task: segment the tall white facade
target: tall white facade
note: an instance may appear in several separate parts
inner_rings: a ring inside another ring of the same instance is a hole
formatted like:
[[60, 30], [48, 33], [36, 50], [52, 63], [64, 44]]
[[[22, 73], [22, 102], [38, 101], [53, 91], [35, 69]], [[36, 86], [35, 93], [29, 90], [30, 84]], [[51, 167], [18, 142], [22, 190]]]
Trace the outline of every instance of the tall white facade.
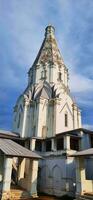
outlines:
[[58, 48], [57, 43], [55, 37], [55, 30], [53, 26], [48, 26], [45, 30], [45, 36], [42, 44], [38, 54], [33, 64], [28, 73], [28, 86], [24, 92], [19, 98], [14, 108], [13, 131], [18, 132], [21, 137], [34, 137], [32, 136], [43, 138], [55, 136], [56, 134], [64, 132], [70, 130], [81, 128], [81, 113], [79, 109], [71, 97], [68, 82], [69, 77], [67, 68], [64, 63], [63, 59]]
[[[60, 196], [67, 195], [75, 197], [75, 195], [83, 195], [87, 190], [93, 193], [93, 175], [92, 171], [93, 161], [93, 157], [86, 157], [86, 160], [76, 157], [76, 162], [73, 156], [74, 156], [77, 151], [82, 155], [82, 150], [93, 148], [93, 131], [87, 130], [81, 127], [81, 112], [71, 96], [69, 87], [68, 78], [69, 80], [68, 70], [64, 63], [57, 45], [55, 37], [55, 30], [53, 26], [48, 26], [45, 30], [45, 36], [38, 54], [33, 64], [28, 73], [28, 83], [27, 87], [23, 93], [18, 99], [14, 108], [13, 123], [13, 132], [9, 133], [0, 131], [1, 136], [0, 151], [8, 153], [10, 149], [13, 153], [7, 157], [6, 154], [0, 154], [0, 192], [2, 189], [4, 199], [6, 199], [7, 191], [11, 196], [11, 175], [14, 165], [18, 164], [16, 168], [17, 176], [17, 184], [27, 191], [28, 195], [36, 197], [39, 192], [51, 195]], [[8, 140], [2, 145], [5, 141], [5, 137]], [[26, 153], [27, 149], [31, 150]], [[92, 155], [90, 150], [90, 155]], [[4, 141], [2, 139], [3, 136]]]
[[[36, 162], [31, 163], [27, 158], [22, 161], [20, 165], [20, 170], [21, 168], [19, 179], [20, 177], [20, 185], [32, 194], [33, 192], [37, 195], [37, 191], [39, 192], [57, 196], [69, 195], [74, 197], [79, 187], [79, 194], [81, 191], [80, 187], [82, 182], [82, 179], [80, 183], [80, 176], [78, 176], [76, 181], [76, 174], [79, 173], [80, 174], [82, 170], [82, 166], [86, 168], [86, 176], [88, 180], [90, 179], [92, 170], [91, 167], [93, 163], [93, 159], [87, 159], [85, 166], [81, 165], [81, 169], [77, 168], [77, 163], [71, 155], [78, 151], [79, 151], [93, 147], [93, 133], [90, 131], [82, 128], [81, 119], [81, 113], [78, 107], [71, 96], [68, 82], [69, 76], [67, 67], [66, 67], [59, 51], [55, 37], [55, 31], [54, 27], [50, 25], [45, 30], [45, 36], [42, 44], [38, 54], [32, 66], [29, 70], [28, 75], [28, 84], [24, 92], [18, 99], [14, 108], [13, 125], [13, 132], [19, 133], [19, 141], [21, 145], [24, 145], [24, 147], [39, 154], [44, 158]], [[2, 176], [2, 169], [0, 169], [0, 173]], [[84, 177], [83, 182], [86, 181]]]

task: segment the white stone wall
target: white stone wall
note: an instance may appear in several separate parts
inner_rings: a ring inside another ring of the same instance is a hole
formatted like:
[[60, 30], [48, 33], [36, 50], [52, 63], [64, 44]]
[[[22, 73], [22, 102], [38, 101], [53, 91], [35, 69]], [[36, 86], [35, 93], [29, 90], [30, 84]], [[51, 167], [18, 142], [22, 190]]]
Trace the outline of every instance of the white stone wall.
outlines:
[[68, 194], [72, 196], [74, 195], [75, 189], [73, 185], [73, 182], [75, 182], [75, 164], [73, 160], [73, 158], [67, 158], [67, 159], [63, 156], [64, 157], [56, 156], [58, 157], [53, 156], [51, 157], [49, 157], [44, 160], [40, 162], [39, 169], [40, 170], [38, 180], [39, 184], [38, 188], [40, 192], [43, 192], [48, 194], [57, 196], [61, 196], [65, 194]]
[[[78, 116], [76, 111], [76, 113], [74, 116], [73, 109], [73, 102], [71, 98], [66, 94], [63, 94], [61, 98], [56, 100], [55, 103], [55, 116], [54, 114], [55, 120], [55, 124], [56, 122], [55, 128], [55, 132], [56, 134], [59, 133], [74, 129], [74, 128], [76, 129], [81, 127], [81, 123], [79, 122], [78, 124], [78, 119], [79, 121]], [[68, 124], [66, 128], [65, 124], [65, 114], [67, 114], [68, 118]], [[79, 117], [80, 119], [80, 114]]]
[[[70, 130], [80, 128], [81, 126], [81, 114], [77, 106], [74, 102], [70, 95], [68, 84], [68, 70], [64, 63], [57, 45], [54, 32], [55, 32], [53, 26], [48, 26], [45, 32], [45, 37], [42, 45], [38, 55], [33, 65], [30, 69], [28, 73], [28, 86], [22, 96], [20, 96], [15, 107], [14, 117], [13, 122], [13, 131], [18, 132], [21, 137], [30, 137], [34, 136], [39, 137], [50, 137], [56, 134]], [[67, 114], [68, 121], [67, 126], [65, 126], [65, 114]], [[34, 87], [34, 95], [32, 91]], [[60, 78], [59, 73], [61, 76]], [[54, 86], [54, 91], [53, 89]]]
[[44, 63], [46, 64], [39, 64], [31, 68], [28, 76], [28, 82], [29, 86], [31, 84], [39, 84], [39, 83], [42, 78], [42, 71], [43, 73], [45, 69], [46, 71], [46, 81], [49, 83], [55, 83], [55, 84], [59, 83], [59, 71], [61, 74], [61, 81], [67, 88], [68, 84], [68, 72], [67, 68], [64, 65], [64, 63], [59, 69], [59, 66], [57, 64], [51, 65], [48, 63]]
[[[50, 137], [55, 135], [56, 134], [70, 130], [80, 128], [81, 126], [81, 118], [80, 113], [78, 110], [77, 106], [75, 105], [73, 110], [73, 102], [69, 95], [65, 94], [61, 94], [60, 98], [52, 99], [50, 99], [48, 100], [43, 97], [37, 100], [36, 100], [29, 104], [25, 105], [24, 102], [23, 98], [21, 97], [17, 103], [17, 105], [16, 112], [14, 112], [13, 129], [13, 131], [17, 132], [18, 134], [19, 132], [22, 137], [30, 137], [34, 136], [41, 137]], [[65, 126], [65, 114], [67, 114], [68, 122], [67, 126]], [[43, 130], [44, 128], [46, 129], [44, 134], [43, 132]], [[19, 116], [20, 118], [20, 122], [17, 121], [19, 121]]]

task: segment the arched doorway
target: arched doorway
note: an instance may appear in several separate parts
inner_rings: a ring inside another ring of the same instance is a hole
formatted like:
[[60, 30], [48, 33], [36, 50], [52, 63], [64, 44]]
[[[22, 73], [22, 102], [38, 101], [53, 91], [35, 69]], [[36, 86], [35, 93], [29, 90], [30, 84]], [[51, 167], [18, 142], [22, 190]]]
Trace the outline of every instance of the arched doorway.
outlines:
[[60, 191], [61, 193], [62, 187], [62, 177], [61, 168], [57, 165], [56, 164], [53, 168], [52, 173], [53, 171], [53, 191], [54, 195], [59, 195]]

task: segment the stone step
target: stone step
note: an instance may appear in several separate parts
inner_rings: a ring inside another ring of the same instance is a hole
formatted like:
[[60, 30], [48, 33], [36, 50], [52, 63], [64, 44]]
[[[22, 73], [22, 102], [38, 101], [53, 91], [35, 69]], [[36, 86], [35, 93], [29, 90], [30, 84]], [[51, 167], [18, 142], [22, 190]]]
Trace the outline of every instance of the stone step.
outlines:
[[5, 200], [20, 200], [18, 199], [27, 200], [31, 200], [32, 199], [28, 192], [23, 190], [16, 190], [18, 191], [14, 190], [11, 190], [11, 192], [7, 194], [8, 193], [3, 193], [2, 199], [1, 197], [0, 199]]
[[20, 198], [25, 199], [26, 198], [30, 198], [30, 195], [28, 194], [21, 194], [23, 195], [19, 194], [11, 194], [11, 197], [14, 198], [15, 196], [16, 199]]
[[91, 196], [93, 199], [93, 193], [86, 193], [83, 195]]
[[82, 195], [80, 196], [75, 200], [93, 200], [93, 195]]
[[93, 200], [93, 196], [88, 195], [84, 195], [83, 198], [90, 200]]
[[14, 196], [13, 198], [12, 196], [10, 197], [6, 198], [8, 197], [2, 197], [4, 198], [1, 197], [0, 199], [5, 200], [32, 200], [32, 198], [26, 197], [18, 197]]

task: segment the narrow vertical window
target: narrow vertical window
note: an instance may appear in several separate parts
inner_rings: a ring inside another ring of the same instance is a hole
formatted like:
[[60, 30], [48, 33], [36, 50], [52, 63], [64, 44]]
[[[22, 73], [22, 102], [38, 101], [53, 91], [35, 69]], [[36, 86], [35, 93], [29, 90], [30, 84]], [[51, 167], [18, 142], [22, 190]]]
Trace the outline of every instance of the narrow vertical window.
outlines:
[[44, 70], [44, 78], [46, 78], [46, 72], [48, 71]]
[[44, 69], [45, 70], [41, 72], [41, 79], [46, 79], [46, 70]]
[[33, 81], [33, 74], [31, 72], [30, 78], [31, 76], [30, 83], [34, 82]]
[[21, 114], [19, 112], [19, 115], [17, 127], [18, 129], [20, 126], [20, 122]]
[[33, 136], [37, 135], [36, 134], [36, 126], [34, 126], [33, 129]]
[[41, 77], [43, 80], [44, 76], [44, 71], [42, 71], [41, 73]]
[[62, 73], [60, 71], [58, 74], [58, 80], [60, 80], [61, 82], [62, 78]]
[[69, 126], [68, 125], [68, 116], [66, 112], [65, 117], [65, 127]]

